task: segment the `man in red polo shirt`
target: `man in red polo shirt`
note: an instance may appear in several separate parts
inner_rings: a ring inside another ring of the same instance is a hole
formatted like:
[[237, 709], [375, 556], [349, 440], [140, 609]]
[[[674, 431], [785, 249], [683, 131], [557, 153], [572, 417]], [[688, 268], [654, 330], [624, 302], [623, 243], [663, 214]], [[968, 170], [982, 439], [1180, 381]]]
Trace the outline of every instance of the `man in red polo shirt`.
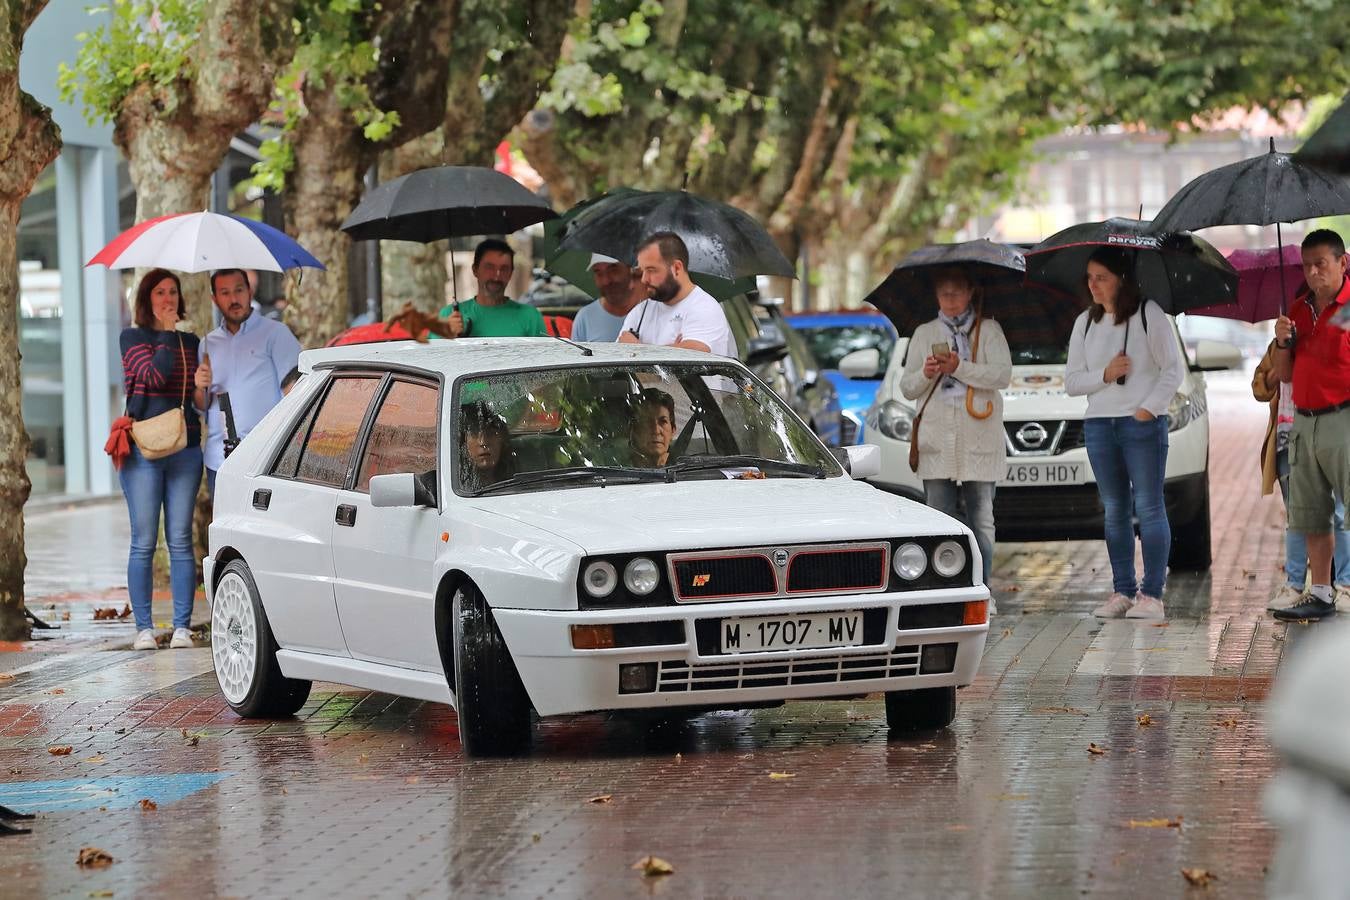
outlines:
[[1330, 322], [1350, 300], [1350, 286], [1344, 240], [1334, 231], [1321, 229], [1308, 234], [1302, 244], [1303, 271], [1309, 290], [1296, 298], [1288, 314], [1276, 320], [1274, 364], [1281, 382], [1291, 382], [1296, 417], [1289, 438], [1290, 484], [1289, 529], [1306, 534], [1312, 586], [1293, 606], [1273, 612], [1279, 620], [1319, 619], [1335, 614], [1337, 608], [1330, 577], [1333, 548], [1332, 519], [1335, 495], [1350, 499], [1350, 332]]

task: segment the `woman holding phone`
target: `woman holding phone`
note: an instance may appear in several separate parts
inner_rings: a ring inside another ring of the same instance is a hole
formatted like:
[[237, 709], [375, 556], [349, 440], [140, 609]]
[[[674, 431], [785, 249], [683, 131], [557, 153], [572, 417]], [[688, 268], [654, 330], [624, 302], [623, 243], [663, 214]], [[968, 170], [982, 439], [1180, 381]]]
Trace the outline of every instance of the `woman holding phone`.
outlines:
[[980, 317], [978, 284], [960, 267], [940, 271], [933, 280], [939, 316], [914, 330], [900, 385], [904, 397], [921, 402], [911, 440], [918, 442], [918, 475], [923, 482], [927, 504], [963, 521], [974, 533], [982, 560], [982, 580], [989, 584], [995, 535], [993, 501], [996, 484], [1003, 475], [1006, 455], [1000, 390], [1011, 382], [1011, 358], [1006, 338], [997, 321]]
[[[1165, 616], [1162, 598], [1172, 535], [1164, 506], [1163, 485], [1168, 447], [1168, 407], [1185, 374], [1170, 321], [1157, 304], [1145, 301], [1134, 277], [1131, 253], [1114, 247], [1099, 247], [1087, 262], [1084, 285], [1093, 303], [1076, 320], [1071, 333], [1066, 366], [1066, 393], [1088, 397], [1084, 428], [1087, 452], [1104, 510], [1105, 537], [1113, 576], [1113, 594], [1093, 611], [1096, 617], [1159, 619]], [[1137, 516], [1145, 572], [1141, 583], [1136, 580], [1134, 521]]]

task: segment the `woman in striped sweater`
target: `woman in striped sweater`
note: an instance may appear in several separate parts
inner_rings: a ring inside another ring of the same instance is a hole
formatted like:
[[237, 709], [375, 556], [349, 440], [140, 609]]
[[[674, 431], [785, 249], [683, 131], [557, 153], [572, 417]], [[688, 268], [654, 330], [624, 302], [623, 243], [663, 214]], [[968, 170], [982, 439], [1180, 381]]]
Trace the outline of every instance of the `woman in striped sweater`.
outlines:
[[166, 543], [169, 551], [174, 631], [170, 647], [192, 647], [189, 625], [195, 591], [196, 573], [192, 540], [192, 520], [202, 472], [200, 416], [191, 404], [200, 342], [196, 335], [176, 330], [186, 312], [178, 277], [165, 269], [153, 269], [142, 278], [137, 289], [133, 313], [135, 325], [123, 330], [120, 337], [127, 415], [140, 422], [181, 406], [187, 423], [187, 446], [171, 455], [153, 460], [145, 459], [132, 441], [129, 455], [120, 465], [119, 478], [129, 508], [131, 540], [128, 563], [128, 589], [138, 631], [134, 649], [156, 649], [151, 608], [152, 560], [158, 537], [161, 507], [164, 513]]

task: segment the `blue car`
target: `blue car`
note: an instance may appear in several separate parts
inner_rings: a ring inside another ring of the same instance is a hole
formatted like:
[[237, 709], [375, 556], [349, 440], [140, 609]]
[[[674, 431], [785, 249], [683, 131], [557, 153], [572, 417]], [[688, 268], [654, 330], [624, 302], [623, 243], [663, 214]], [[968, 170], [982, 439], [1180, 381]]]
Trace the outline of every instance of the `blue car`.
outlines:
[[[878, 313], [866, 310], [801, 314], [790, 317], [789, 322], [806, 340], [828, 379], [835, 385], [844, 414], [856, 427], [855, 442], [862, 442], [865, 412], [872, 404], [888, 364], [897, 336], [895, 329], [886, 317]], [[881, 356], [876, 378], [865, 380], [847, 378], [838, 371], [839, 361], [851, 351], [876, 348]]]

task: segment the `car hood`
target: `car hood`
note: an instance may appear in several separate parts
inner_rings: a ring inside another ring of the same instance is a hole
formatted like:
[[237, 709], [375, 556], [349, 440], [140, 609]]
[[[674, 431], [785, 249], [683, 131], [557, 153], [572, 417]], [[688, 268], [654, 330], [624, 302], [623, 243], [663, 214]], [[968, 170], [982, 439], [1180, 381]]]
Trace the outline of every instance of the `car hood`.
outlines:
[[1064, 366], [1017, 366], [1013, 368], [1009, 386], [1002, 391], [1005, 421], [1021, 421], [1055, 419], [1080, 419], [1084, 416], [1087, 405], [1087, 398], [1083, 396], [1068, 396], [1065, 391]]
[[842, 477], [827, 480], [795, 479], [727, 480], [573, 488], [475, 499], [474, 506], [497, 515], [518, 519], [583, 547], [587, 555], [642, 550], [683, 550], [766, 544], [788, 544], [858, 540], [916, 535], [967, 533], [958, 521], [923, 505], [888, 494], [862, 482]]

